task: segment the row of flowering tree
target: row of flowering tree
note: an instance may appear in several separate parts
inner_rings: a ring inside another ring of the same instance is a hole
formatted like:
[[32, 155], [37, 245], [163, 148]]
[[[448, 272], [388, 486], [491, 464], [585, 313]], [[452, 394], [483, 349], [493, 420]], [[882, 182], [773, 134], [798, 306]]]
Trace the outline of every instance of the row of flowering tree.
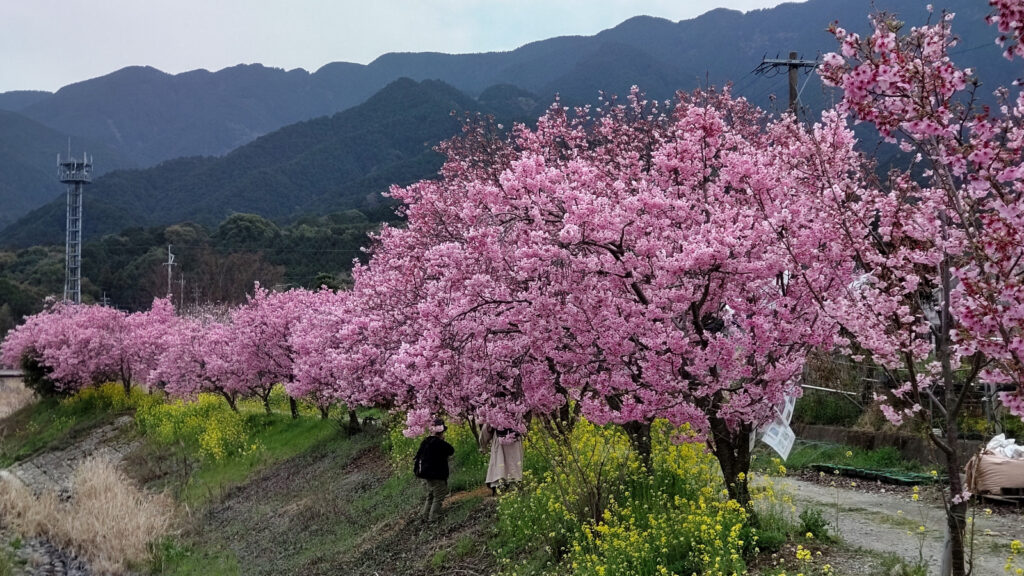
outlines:
[[[788, 395], [796, 395], [808, 351], [837, 347], [889, 371], [897, 387], [881, 401], [891, 421], [925, 421], [945, 462], [951, 571], [963, 575], [966, 492], [960, 478], [957, 418], [976, 383], [1002, 387], [1001, 400], [1013, 413], [1024, 417], [1024, 202], [1021, 185], [1024, 100], [1002, 89], [996, 109], [976, 105], [974, 78], [949, 60], [951, 14], [932, 24], [904, 31], [895, 19], [879, 14], [865, 39], [834, 26], [842, 50], [825, 56], [821, 76], [844, 91], [843, 101], [810, 126], [764, 113], [724, 89], [681, 94], [671, 103], [649, 102], [635, 89], [624, 103], [610, 99], [595, 109], [552, 106], [533, 128], [517, 125], [507, 133], [483, 119], [468, 122], [464, 133], [441, 146], [447, 160], [438, 178], [390, 191], [403, 205], [407, 226], [383, 229], [374, 239], [371, 261], [355, 269], [351, 292], [256, 291], [246, 304], [223, 314], [179, 318], [161, 301], [150, 312], [130, 315], [96, 307], [57, 306], [29, 320], [5, 340], [2, 359], [8, 364], [28, 354], [50, 370], [50, 377], [71, 389], [107, 378], [158, 385], [181, 397], [210, 390], [233, 405], [242, 395], [260, 398], [269, 411], [269, 392], [276, 383], [324, 408], [337, 401], [406, 411], [408, 434], [422, 433], [439, 413], [524, 432], [531, 417], [559, 426], [580, 413], [595, 422], [622, 425], [641, 455], [649, 450], [650, 422], [659, 417], [690, 428], [718, 458], [731, 496], [746, 505], [751, 439]], [[879, 179], [847, 124], [868, 121], [913, 158], [912, 166]], [[1021, 1], [991, 0], [1007, 57], [1020, 56]]]
[[374, 293], [374, 304], [360, 310], [380, 332], [373, 370], [385, 396], [409, 410], [408, 427], [419, 433], [437, 412], [466, 416], [504, 428], [525, 429], [527, 418], [577, 410], [593, 422], [622, 424], [642, 454], [649, 448], [649, 426], [656, 417], [687, 425], [709, 444], [722, 465], [732, 496], [745, 503], [752, 432], [774, 417], [785, 396], [798, 394], [798, 379], [809, 348], [830, 346], [837, 327], [822, 305], [838, 296], [853, 272], [853, 263], [828, 243], [804, 205], [824, 182], [850, 178], [845, 164], [821, 162], [823, 157], [848, 156], [854, 139], [834, 117], [821, 130], [831, 136], [824, 145], [788, 118], [775, 120], [727, 92], [684, 93], [666, 111], [634, 92], [624, 105], [612, 101], [596, 110], [568, 111], [555, 104], [533, 130], [519, 125], [508, 138], [498, 137], [486, 122], [470, 123], [465, 134], [443, 147], [448, 157], [441, 179], [391, 191], [405, 205], [408, 227], [382, 231], [368, 267], [355, 270], [357, 301], [361, 291]]
[[258, 398], [269, 413], [270, 392], [276, 384], [284, 384], [293, 398], [292, 410], [295, 415], [294, 399], [309, 397], [325, 415], [330, 404], [326, 402], [295, 373], [298, 356], [291, 339], [295, 328], [306, 316], [324, 311], [314, 305], [343, 298], [329, 291], [315, 293], [301, 290], [273, 294], [257, 286], [246, 303], [233, 309], [210, 308], [188, 317], [177, 316], [168, 299], [157, 299], [150, 310], [130, 314], [104, 306], [55, 303], [9, 333], [0, 350], [0, 362], [13, 367], [30, 365], [41, 370], [56, 391], [66, 393], [110, 381], [121, 381], [127, 394], [134, 384], [150, 389], [161, 388], [175, 397], [190, 398], [203, 391], [220, 395], [236, 410], [239, 397]]
[[[964, 543], [968, 494], [959, 477], [965, 459], [958, 445], [957, 418], [978, 382], [1001, 388], [999, 397], [1012, 413], [1024, 417], [1024, 200], [1021, 192], [1024, 98], [999, 89], [995, 108], [978, 105], [975, 79], [951, 61], [953, 15], [943, 13], [936, 22], [906, 30], [895, 18], [877, 14], [865, 39], [834, 26], [841, 52], [824, 57], [823, 79], [843, 90], [843, 102], [809, 127], [789, 117], [771, 118], [726, 91], [683, 94], [667, 109], [634, 92], [624, 105], [611, 101], [597, 109], [568, 111], [555, 104], [533, 130], [519, 125], [505, 138], [485, 123], [471, 123], [465, 135], [442, 147], [448, 159], [439, 179], [391, 192], [405, 204], [408, 227], [382, 231], [368, 267], [357, 270], [356, 297], [373, 353], [348, 349], [346, 363], [371, 378], [377, 398], [407, 409], [409, 430], [421, 432], [437, 412], [468, 416], [502, 427], [523, 429], [529, 415], [561, 414], [569, 406], [596, 422], [621, 424], [643, 452], [645, 428], [661, 416], [697, 431], [720, 461], [733, 497], [745, 503], [750, 434], [769, 419], [785, 395], [794, 394], [808, 349], [836, 346], [888, 370], [897, 388], [880, 400], [894, 425], [913, 418], [925, 423], [945, 465], [949, 571], [966, 573]], [[911, 166], [879, 178], [846, 124], [867, 121], [909, 156]], [[1020, 56], [1021, 1], [991, 1], [1007, 57]]]

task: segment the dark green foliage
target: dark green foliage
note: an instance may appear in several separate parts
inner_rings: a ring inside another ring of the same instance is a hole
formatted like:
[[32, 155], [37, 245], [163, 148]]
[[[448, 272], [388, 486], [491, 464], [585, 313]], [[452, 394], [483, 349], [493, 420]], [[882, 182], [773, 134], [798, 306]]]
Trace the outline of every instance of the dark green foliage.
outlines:
[[838, 392], [828, 392], [809, 390], [797, 401], [794, 411], [793, 421], [801, 424], [841, 426], [848, 427], [854, 425], [863, 413], [863, 409], [848, 397]]
[[256, 214], [247, 214], [239, 213], [230, 216], [220, 224], [214, 237], [220, 249], [228, 252], [243, 251], [254, 252], [263, 250], [275, 243], [281, 237], [281, 230], [276, 224]]
[[27, 350], [22, 356], [20, 367], [23, 373], [24, 385], [42, 398], [47, 398], [66, 397], [68, 393], [58, 388], [54, 382], [49, 378], [50, 369], [40, 363], [34, 350]]
[[[212, 232], [202, 225], [187, 222], [163, 228], [131, 228], [84, 243], [83, 251], [83, 301], [100, 302], [105, 295], [112, 305], [129, 310], [147, 309], [155, 297], [164, 297], [167, 292], [167, 245], [171, 245], [176, 258], [172, 286], [175, 304], [185, 306], [208, 302], [237, 303], [243, 301], [257, 281], [267, 288], [284, 289], [299, 286], [312, 289], [325, 285], [332, 289], [348, 287], [353, 262], [366, 257], [362, 249], [369, 244], [369, 233], [379, 226], [379, 220], [372, 220], [357, 209], [323, 215], [302, 217], [283, 227], [255, 214], [233, 214]], [[64, 252], [58, 247], [35, 247], [15, 252], [0, 252], [0, 338], [25, 316], [40, 311], [45, 295], [60, 296], [63, 288]]]
[[[0, 271], [0, 338], [9, 330], [19, 323], [24, 316], [38, 312], [41, 307], [41, 296], [38, 290], [14, 282], [2, 276]], [[9, 262], [13, 261], [13, 255], [0, 253], [0, 257]], [[4, 267], [0, 266], [0, 270]]]

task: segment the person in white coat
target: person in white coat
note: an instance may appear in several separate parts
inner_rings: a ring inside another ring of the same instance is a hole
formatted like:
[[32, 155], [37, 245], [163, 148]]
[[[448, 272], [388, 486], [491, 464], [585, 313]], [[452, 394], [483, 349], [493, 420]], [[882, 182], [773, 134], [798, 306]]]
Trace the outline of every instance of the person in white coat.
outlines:
[[486, 423], [480, 431], [479, 440], [481, 451], [485, 451], [490, 444], [490, 458], [485, 482], [491, 488], [493, 493], [511, 483], [521, 481], [523, 474], [523, 447], [522, 440], [519, 434], [513, 430], [495, 430]]

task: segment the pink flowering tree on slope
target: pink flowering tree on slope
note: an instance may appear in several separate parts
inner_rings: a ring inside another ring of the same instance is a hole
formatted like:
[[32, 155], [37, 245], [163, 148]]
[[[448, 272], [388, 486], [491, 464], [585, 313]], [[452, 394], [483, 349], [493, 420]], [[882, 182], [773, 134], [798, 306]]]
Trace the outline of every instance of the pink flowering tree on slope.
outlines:
[[57, 303], [47, 310], [30, 318], [26, 323], [12, 331], [5, 340], [3, 358], [5, 364], [19, 367], [27, 353], [48, 371], [48, 377], [61, 391], [68, 392], [109, 381], [121, 380], [127, 392], [132, 385], [133, 369], [131, 346], [132, 340], [125, 314], [112, 308], [97, 306]]
[[[850, 275], [841, 253], [829, 251], [810, 224], [785, 210], [783, 188], [795, 196], [825, 179], [805, 176], [821, 170], [819, 156], [801, 172], [792, 172], [793, 150], [813, 143], [790, 118], [777, 122], [727, 93], [683, 95], [667, 115], [635, 93], [627, 105], [608, 104], [589, 119], [583, 110], [573, 119], [556, 104], [533, 131], [520, 126], [507, 146], [473, 134], [469, 146], [451, 147], [442, 180], [391, 191], [408, 205], [409, 227], [383, 235], [365, 278], [400, 261], [410, 270], [396, 275], [419, 338], [401, 343], [391, 368], [405, 385], [412, 432], [427, 424], [432, 411], [471, 415], [496, 426], [522, 429], [527, 415], [545, 415], [573, 403], [592, 421], [624, 425], [642, 454], [652, 418], [664, 417], [702, 433], [722, 465], [733, 497], [745, 503], [749, 498], [741, 473], [749, 470], [749, 434], [772, 417], [785, 394], [798, 394], [797, 380], [808, 348], [829, 345], [836, 327], [812, 300], [830, 298]], [[792, 235], [808, 265], [816, 262], [815, 273], [789, 273], [782, 253], [793, 247], [777, 240]], [[480, 156], [496, 157], [494, 162], [477, 162]], [[847, 174], [838, 167], [832, 179]]]
[[[900, 384], [882, 408], [895, 425], [912, 418], [942, 429], [929, 435], [945, 458], [947, 525], [952, 546], [948, 564], [955, 575], [966, 574], [964, 545], [965, 515], [969, 496], [960, 479], [963, 457], [957, 445], [957, 419], [975, 382], [1008, 385], [1001, 398], [1014, 414], [1022, 415], [1021, 388], [1024, 315], [1024, 203], [1021, 192], [1024, 101], [1002, 88], [996, 93], [1001, 102], [996, 110], [975, 104], [976, 85], [970, 71], [957, 68], [948, 55], [956, 41], [950, 30], [953, 14], [943, 14], [937, 23], [904, 31], [895, 19], [883, 14], [873, 17], [874, 31], [867, 39], [834, 26], [842, 52], [826, 55], [821, 73], [825, 81], [844, 89], [841, 111], [875, 126], [881, 135], [914, 155], [923, 178], [915, 179], [913, 170], [892, 173], [884, 185], [866, 186], [851, 198], [834, 193], [823, 198], [847, 233], [839, 237], [864, 272], [834, 312], [862, 348]], [[1021, 2], [992, 1], [1008, 58], [1021, 55], [1019, 41]]]
[[125, 343], [127, 361], [131, 366], [132, 380], [151, 388], [156, 387], [159, 383], [156, 378], [156, 371], [160, 358], [167, 346], [167, 341], [176, 322], [175, 310], [167, 298], [156, 298], [149, 310], [137, 312], [127, 315], [125, 321], [128, 338]]
[[170, 328], [164, 351], [160, 357], [153, 377], [163, 383], [165, 391], [172, 396], [191, 400], [203, 391], [223, 397], [233, 411], [238, 412], [237, 400], [249, 394], [245, 373], [234, 358], [234, 333], [231, 325], [225, 320], [209, 313], [194, 317], [178, 318]]
[[373, 302], [368, 295], [361, 302], [349, 291], [321, 290], [311, 294], [308, 304], [289, 332], [288, 345], [295, 351], [294, 378], [285, 386], [292, 397], [306, 398], [318, 407], [323, 418], [327, 418], [332, 404], [344, 403], [349, 411], [349, 430], [359, 430], [357, 407], [386, 406], [391, 404], [392, 392], [384, 393], [376, 368], [386, 349], [382, 344], [392, 334], [376, 321], [381, 309], [372, 307]]
[[[232, 310], [231, 321], [233, 332], [233, 359], [250, 393], [260, 398], [268, 415], [272, 412], [268, 399], [275, 385], [281, 384], [287, 388], [293, 380], [296, 354], [289, 337], [305, 310], [309, 309], [313, 301], [313, 293], [303, 289], [297, 289], [276, 293], [263, 289], [257, 282], [252, 296], [248, 297], [247, 302]], [[290, 408], [293, 419], [298, 416], [296, 398], [290, 394]]]
[[336, 345], [335, 337], [345, 324], [347, 307], [343, 296], [328, 290], [322, 290], [315, 293], [297, 319], [288, 334], [288, 346], [295, 351], [293, 377], [285, 386], [290, 397], [306, 398], [318, 407], [322, 418], [328, 418], [330, 408], [340, 394], [335, 391], [341, 378], [331, 368], [328, 357]]
[[129, 314], [111, 308], [95, 305], [74, 305], [59, 303], [41, 313], [28, 318], [25, 323], [10, 333], [3, 344], [3, 364], [20, 367], [27, 360], [39, 363], [60, 390], [67, 392], [110, 381], [120, 381], [127, 394], [135, 383], [153, 385], [151, 375], [164, 348], [164, 341], [175, 312], [168, 301], [157, 299], [151, 310]]

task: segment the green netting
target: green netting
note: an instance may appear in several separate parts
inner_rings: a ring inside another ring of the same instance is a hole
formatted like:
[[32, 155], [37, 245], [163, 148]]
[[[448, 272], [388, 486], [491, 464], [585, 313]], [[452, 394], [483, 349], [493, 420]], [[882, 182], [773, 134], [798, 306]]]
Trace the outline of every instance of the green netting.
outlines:
[[929, 474], [887, 470], [871, 470], [839, 465], [821, 464], [811, 464], [812, 469], [829, 474], [835, 474], [868, 480], [875, 480], [889, 484], [902, 485], [912, 485], [931, 484], [937, 479]]

